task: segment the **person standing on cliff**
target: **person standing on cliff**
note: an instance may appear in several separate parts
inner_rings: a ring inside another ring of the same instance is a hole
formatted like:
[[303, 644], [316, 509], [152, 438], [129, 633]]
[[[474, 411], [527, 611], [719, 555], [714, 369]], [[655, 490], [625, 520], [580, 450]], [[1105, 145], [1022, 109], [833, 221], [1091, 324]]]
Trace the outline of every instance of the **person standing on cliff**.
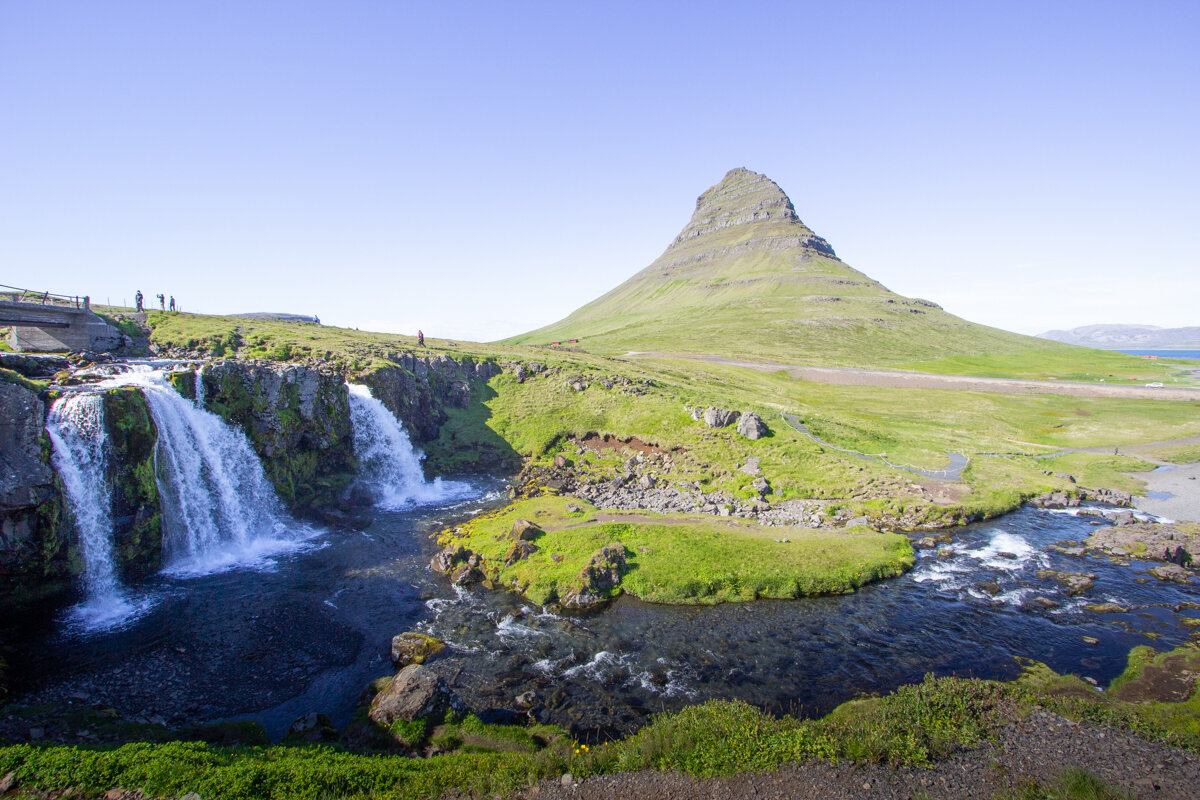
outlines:
[[419, 346], [424, 347], [425, 343], [423, 331], [418, 330], [418, 334], [417, 338]]
[[169, 304], [169, 311], [176, 311], [176, 305], [174, 297], [170, 295]]
[[137, 312], [144, 312], [143, 303], [143, 295], [140, 290], [137, 290], [135, 294], [135, 304]]

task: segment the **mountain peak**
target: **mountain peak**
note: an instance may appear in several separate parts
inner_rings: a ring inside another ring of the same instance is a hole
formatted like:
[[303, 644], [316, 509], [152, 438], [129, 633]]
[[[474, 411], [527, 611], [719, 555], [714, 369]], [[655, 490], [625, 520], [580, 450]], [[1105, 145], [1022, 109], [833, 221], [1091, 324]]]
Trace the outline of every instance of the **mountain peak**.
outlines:
[[721, 181], [709, 188], [698, 197], [692, 218], [668, 249], [668, 253], [681, 246], [689, 248], [696, 244], [708, 245], [709, 235], [732, 227], [766, 223], [779, 223], [797, 228], [785, 232], [799, 236], [797, 245], [815, 250], [826, 256], [834, 256], [834, 251], [826, 241], [812, 232], [797, 216], [790, 198], [776, 183], [766, 176], [741, 167], [728, 171]]

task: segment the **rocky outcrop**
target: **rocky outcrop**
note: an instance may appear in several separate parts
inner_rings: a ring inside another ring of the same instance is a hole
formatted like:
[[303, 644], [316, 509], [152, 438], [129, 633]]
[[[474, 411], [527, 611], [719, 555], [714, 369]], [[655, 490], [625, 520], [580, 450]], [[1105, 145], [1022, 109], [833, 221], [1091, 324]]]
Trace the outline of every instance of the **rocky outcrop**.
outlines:
[[0, 605], [10, 609], [41, 596], [67, 589], [73, 569], [64, 531], [61, 496], [50, 462], [50, 443], [44, 429], [45, 405], [35, 392], [16, 384], [0, 381]]
[[400, 419], [413, 441], [418, 444], [424, 444], [436, 438], [442, 424], [446, 421], [448, 408], [466, 409], [470, 403], [472, 384], [477, 381], [486, 382], [501, 372], [495, 363], [464, 358], [460, 361], [445, 355], [419, 357], [408, 353], [394, 357], [397, 365], [374, 370], [361, 377], [362, 382], [370, 388], [373, 395]]
[[409, 722], [420, 719], [440, 718], [449, 710], [466, 713], [467, 707], [449, 688], [444, 679], [436, 675], [427, 667], [417, 664], [413, 664], [403, 668], [391, 681], [386, 688], [375, 696], [371, 703], [368, 714], [370, 720], [381, 726], [387, 727], [396, 722]]
[[1196, 557], [1200, 554], [1200, 524], [1188, 523], [1155, 524], [1150, 523], [1141, 523], [1099, 528], [1083, 543], [1086, 548], [1121, 558], [1132, 558], [1172, 563], [1182, 567], [1194, 566]]
[[[301, 364], [224, 360], [205, 365], [200, 371], [206, 408], [240, 427], [246, 433], [278, 495], [292, 510], [305, 511], [336, 504], [354, 477], [353, 431], [345, 380], [338, 372]], [[185, 372], [172, 377], [184, 397], [196, 396], [193, 373]]]
[[27, 378], [40, 377], [47, 377], [66, 369], [70, 366], [70, 361], [64, 356], [0, 352], [0, 368], [10, 369]]
[[502, 371], [498, 365], [489, 361], [476, 361], [468, 357], [457, 360], [447, 355], [423, 356], [407, 353], [394, 355], [391, 359], [393, 366], [380, 367], [356, 378], [371, 389], [373, 396], [386, 406], [403, 424], [413, 443], [424, 448], [428, 458], [426, 463], [431, 472], [494, 472], [514, 470], [519, 466], [520, 458], [505, 441], [483, 425], [474, 426], [467, 442], [457, 439], [455, 434], [441, 430], [454, 411], [466, 412], [472, 402], [481, 403], [486, 390], [486, 383]]
[[443, 642], [431, 636], [410, 630], [392, 638], [390, 654], [393, 665], [399, 669], [414, 664], [423, 664], [430, 658], [443, 650], [445, 646]]
[[737, 429], [738, 433], [747, 438], [752, 440], [756, 440], [768, 434], [769, 429], [765, 422], [755, 412], [746, 412], [739, 418]]
[[609, 543], [596, 552], [582, 569], [573, 585], [560, 599], [560, 606], [565, 609], [576, 610], [587, 610], [606, 603], [610, 599], [612, 590], [619, 585], [626, 565], [625, 548], [619, 543]]
[[158, 433], [145, 397], [135, 386], [108, 390], [103, 397], [105, 426], [111, 451], [108, 461], [109, 482], [113, 489], [112, 506], [114, 556], [122, 576], [126, 578], [142, 577], [159, 570], [162, 559], [162, 515], [155, 473], [155, 449]]

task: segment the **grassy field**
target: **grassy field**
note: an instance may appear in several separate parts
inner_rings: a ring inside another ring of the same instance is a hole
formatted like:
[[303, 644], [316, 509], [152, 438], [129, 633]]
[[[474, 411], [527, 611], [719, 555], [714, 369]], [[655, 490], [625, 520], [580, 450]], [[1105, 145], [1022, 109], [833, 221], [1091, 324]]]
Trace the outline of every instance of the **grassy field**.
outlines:
[[[312, 324], [151, 312], [152, 340], [160, 344], [271, 358], [322, 358], [340, 364], [352, 374], [397, 362], [399, 353], [410, 352], [511, 362], [541, 362], [548, 370], [519, 384], [507, 370], [474, 395], [469, 409], [453, 409], [437, 440], [426, 445], [431, 470], [450, 473], [482, 444], [500, 445], [536, 462], [548, 462], [555, 454], [574, 455], [572, 440], [592, 432], [637, 438], [673, 453], [673, 480], [694, 481], [705, 490], [724, 490], [741, 497], [752, 497], [751, 477], [736, 469], [750, 454], [758, 457], [775, 493], [769, 499], [839, 499], [864, 510], [863, 497], [906, 493], [909, 474], [822, 447], [783, 424], [781, 413], [797, 414], [816, 436], [835, 445], [927, 470], [944, 468], [949, 450], [973, 457], [964, 477], [966, 488], [953, 502], [970, 514], [1001, 513], [1029, 495], [1071, 485], [1042, 471], [1072, 472], [1081, 483], [1135, 487], [1116, 468], [1140, 468], [1135, 461], [1113, 463], [1103, 454], [1076, 454], [1056, 466], [1027, 457], [1072, 447], [1123, 445], [1200, 435], [1200, 419], [1191, 403], [826, 385], [724, 365], [684, 360], [625, 360], [590, 353], [506, 344], [485, 345], [430, 339], [422, 351], [411, 337], [333, 328]], [[770, 436], [753, 442], [729, 429], [712, 430], [686, 416], [684, 404], [722, 407], [759, 413], [771, 428]], [[978, 456], [991, 453], [1013, 454], [1003, 465]], [[567, 384], [579, 378], [589, 387], [576, 393]], [[618, 469], [616, 456], [595, 468]], [[602, 387], [605, 380], [618, 381], [612, 389]], [[637, 392], [619, 382], [630, 380]]]
[[[579, 574], [591, 556], [607, 544], [621, 544], [628, 562], [619, 589], [653, 603], [706, 604], [762, 598], [788, 598], [849, 592], [868, 582], [900, 574], [914, 563], [911, 545], [904, 535], [879, 533], [866, 528], [827, 530], [762, 526], [707, 516], [657, 515], [597, 520], [597, 510], [585, 501], [549, 496], [522, 500], [494, 513], [483, 515], [439, 536], [440, 544], [460, 544], [487, 558], [488, 573], [495, 584], [514, 588], [538, 604], [552, 603], [579, 585]], [[513, 522], [520, 519], [532, 521], [545, 532], [533, 539], [539, 550], [531, 556], [505, 567], [505, 557], [511, 546]], [[580, 510], [568, 512], [568, 504]]]
[[[483, 796], [510, 794], [539, 780], [569, 773], [575, 777], [640, 770], [673, 770], [701, 778], [775, 769], [785, 764], [815, 759], [910, 766], [930, 765], [963, 748], [973, 748], [994, 738], [997, 731], [1038, 705], [1077, 720], [1129, 730], [1142, 737], [1200, 752], [1200, 713], [1196, 698], [1144, 700], [1162, 694], [1158, 687], [1200, 667], [1200, 651], [1192, 644], [1162, 655], [1141, 647], [1131, 654], [1129, 666], [1106, 693], [1099, 693], [1076, 677], [1057, 675], [1042, 665], [1030, 664], [1021, 679], [1010, 683], [933, 676], [888, 695], [848, 702], [821, 719], [775, 718], [741, 702], [713, 701], [657, 717], [639, 732], [623, 740], [589, 746], [516, 728], [510, 737], [473, 723], [459, 725], [458, 735], [490, 741], [490, 752], [457, 752], [421, 759], [344, 752], [335, 746], [218, 747], [195, 742], [135, 743], [113, 748], [19, 745], [0, 748], [0, 774], [10, 774], [22, 791], [59, 792], [71, 789], [93, 797], [119, 786], [169, 798], [195, 791], [208, 800], [318, 800], [322, 798], [434, 798], [466, 791]], [[1029, 795], [1039, 797], [1118, 797], [1109, 793], [1077, 795], [1066, 792]], [[1096, 784], [1073, 771], [1070, 781]]]

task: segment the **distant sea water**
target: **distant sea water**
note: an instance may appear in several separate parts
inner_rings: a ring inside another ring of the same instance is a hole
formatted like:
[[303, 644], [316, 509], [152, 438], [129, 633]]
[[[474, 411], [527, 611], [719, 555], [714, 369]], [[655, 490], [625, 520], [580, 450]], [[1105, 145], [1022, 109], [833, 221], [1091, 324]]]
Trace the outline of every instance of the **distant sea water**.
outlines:
[[1194, 359], [1200, 360], [1200, 350], [1186, 350], [1180, 349], [1178, 350], [1118, 350], [1117, 352], [1140, 356], [1157, 356], [1161, 358], [1171, 358]]

